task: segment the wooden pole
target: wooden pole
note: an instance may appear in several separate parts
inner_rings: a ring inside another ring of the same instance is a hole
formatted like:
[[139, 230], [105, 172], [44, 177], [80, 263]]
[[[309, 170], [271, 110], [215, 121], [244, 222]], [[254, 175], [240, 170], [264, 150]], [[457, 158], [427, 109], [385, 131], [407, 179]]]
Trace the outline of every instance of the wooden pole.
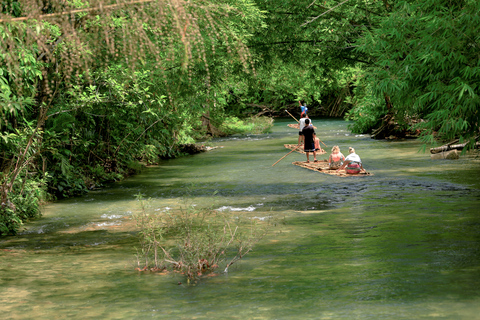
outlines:
[[[291, 118], [294, 118], [299, 124], [299, 120], [298, 120], [292, 115], [286, 110], [285, 111], [291, 116], [293, 117]], [[327, 145], [326, 146], [324, 142], [319, 139], [319, 140], [324, 146], [328, 148]], [[315, 126], [314, 128], [316, 128]]]
[[56, 13], [47, 14], [36, 16], [32, 16], [22, 17], [7, 19], [0, 19], [0, 23], [4, 22], [19, 21], [24, 21], [34, 19], [46, 19], [52, 17], [56, 17], [64, 15], [72, 15], [78, 13], [101, 11], [105, 9], [115, 8], [119, 6], [133, 5], [137, 4], [141, 4], [153, 2], [153, 0], [137, 0], [139, 1], [134, 1], [123, 3], [109, 5], [90, 8], [80, 9], [76, 10], [72, 10]]
[[327, 145], [324, 145], [326, 144], [322, 142], [324, 141], [322, 141], [317, 137], [322, 144], [326, 147], [328, 148]]
[[285, 110], [291, 117], [292, 115], [292, 119], [293, 117], [299, 124], [299, 120], [298, 120], [291, 114], [286, 110]]
[[300, 145], [298, 146], [292, 150], [288, 153], [273, 164], [272, 167], [275, 165], [287, 156], [298, 149], [298, 148], [302, 146], [303, 145]]

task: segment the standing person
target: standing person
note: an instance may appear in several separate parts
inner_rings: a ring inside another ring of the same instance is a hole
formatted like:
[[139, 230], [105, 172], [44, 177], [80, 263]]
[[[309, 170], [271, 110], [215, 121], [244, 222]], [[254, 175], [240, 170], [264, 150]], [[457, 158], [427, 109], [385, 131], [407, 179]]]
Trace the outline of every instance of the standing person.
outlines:
[[[299, 132], [298, 145], [300, 145], [304, 142], [302, 130], [307, 126], [305, 121], [308, 119], [308, 115], [302, 113], [301, 117], [299, 121]], [[309, 119], [310, 125], [311, 123]]]
[[349, 154], [345, 159], [344, 163], [343, 164], [337, 171], [338, 171], [344, 168], [347, 174], [357, 174], [365, 170], [363, 167], [360, 157], [355, 153], [355, 149], [353, 147], [349, 147]]
[[330, 169], [338, 169], [342, 166], [345, 159], [344, 155], [340, 152], [340, 149], [337, 145], [332, 148], [332, 152], [330, 155], [328, 160]]
[[308, 117], [307, 113], [308, 109], [306, 106], [305, 102], [302, 100], [300, 100], [299, 103], [301, 110], [301, 115], [306, 114], [304, 115]]
[[307, 159], [307, 163], [309, 163], [309, 153], [313, 151], [314, 161], [315, 162], [317, 162], [316, 156], [315, 143], [316, 135], [313, 126], [310, 125], [310, 121], [307, 117], [307, 119], [305, 119], [305, 126], [302, 131], [304, 140], [304, 150], [306, 154]]

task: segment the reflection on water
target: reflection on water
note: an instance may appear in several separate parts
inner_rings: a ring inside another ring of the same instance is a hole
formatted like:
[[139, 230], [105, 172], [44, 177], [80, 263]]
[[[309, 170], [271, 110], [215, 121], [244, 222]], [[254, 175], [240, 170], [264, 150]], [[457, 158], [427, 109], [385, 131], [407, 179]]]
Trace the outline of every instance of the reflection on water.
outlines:
[[[285, 126], [289, 120], [277, 120], [272, 133], [216, 140], [222, 147], [203, 154], [163, 162], [134, 177], [82, 197], [58, 202], [47, 206], [41, 219], [29, 223], [20, 236], [0, 238], [0, 310], [7, 319], [89, 319], [226, 319], [476, 319], [480, 313], [480, 203], [479, 160], [464, 157], [456, 161], [430, 160], [429, 155], [419, 152], [421, 144], [411, 141], [374, 141], [367, 136], [350, 134], [344, 121], [314, 119], [320, 139], [331, 148], [336, 143], [346, 154], [349, 146], [355, 147], [365, 166], [375, 176], [346, 178], [325, 175], [290, 165], [294, 161], [305, 160], [304, 154], [292, 153], [273, 167], [273, 163], [289, 152], [282, 145], [296, 142], [298, 132]], [[140, 209], [135, 197], [139, 192], [152, 199], [152, 211], [172, 212], [186, 204], [232, 211], [239, 215], [262, 220], [274, 218], [282, 222], [244, 259], [230, 268], [229, 274], [204, 279], [194, 286], [186, 286], [180, 274], [140, 274], [134, 271], [134, 255], [137, 242], [131, 215]]]

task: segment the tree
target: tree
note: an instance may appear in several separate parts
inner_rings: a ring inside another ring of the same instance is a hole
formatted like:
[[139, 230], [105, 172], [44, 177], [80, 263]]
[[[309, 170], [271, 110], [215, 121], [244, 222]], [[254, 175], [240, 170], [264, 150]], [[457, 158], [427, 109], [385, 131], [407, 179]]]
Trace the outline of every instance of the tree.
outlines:
[[356, 41], [363, 36], [364, 30], [377, 26], [381, 20], [389, 14], [390, 7], [385, 2], [348, 0], [340, 2], [336, 1], [286, 0], [271, 1], [265, 0], [256, 0], [257, 6], [266, 13], [266, 27], [258, 31], [249, 43], [249, 47], [255, 55], [258, 78], [252, 79], [251, 90], [247, 96], [252, 97], [283, 111], [284, 107], [293, 100], [304, 99], [314, 107], [310, 111], [321, 110], [318, 114], [329, 115], [342, 115], [348, 108], [347, 104], [356, 75], [360, 73], [359, 65], [368, 61], [368, 54], [354, 50]]
[[[221, 81], [221, 77], [213, 75], [216, 54], [221, 53], [223, 60], [229, 60], [231, 65], [241, 65], [243, 72], [250, 72], [249, 53], [244, 41], [251, 31], [248, 24], [257, 22], [262, 16], [249, 0], [200, 0], [196, 1], [174, 0], [159, 1], [147, 0], [110, 2], [102, 0], [87, 2], [55, 0], [38, 2], [34, 0], [19, 1], [7, 0], [2, 3], [0, 22], [0, 59], [1, 115], [0, 124], [4, 143], [1, 147], [3, 160], [0, 184], [2, 203], [0, 213], [0, 233], [15, 232], [26, 217], [18, 218], [19, 207], [13, 200], [13, 191], [24, 198], [26, 180], [35, 177], [27, 172], [35, 172], [38, 181], [45, 178], [46, 166], [51, 169], [46, 178], [57, 181], [56, 189], [65, 194], [66, 186], [82, 189], [80, 171], [74, 162], [77, 154], [79, 160], [95, 158], [106, 167], [118, 161], [124, 164], [146, 152], [146, 148], [156, 145], [161, 151], [188, 140], [192, 129], [186, 122], [203, 113], [207, 105], [213, 104], [212, 80]], [[90, 159], [90, 170], [96, 170], [95, 163]], [[161, 129], [150, 132], [154, 125], [159, 125]]]
[[[367, 66], [367, 71], [361, 79], [360, 85], [365, 91], [374, 95], [376, 102], [369, 105], [359, 104], [356, 109], [363, 109], [364, 113], [384, 114], [390, 111], [395, 114], [396, 120], [405, 123], [412, 117], [426, 119], [415, 128], [425, 129], [422, 140], [427, 143], [434, 143], [435, 139], [450, 140], [456, 138], [470, 142], [469, 147], [473, 147], [475, 138], [479, 133], [480, 114], [479, 109], [480, 102], [479, 95], [480, 73], [479, 46], [480, 18], [478, 14], [480, 7], [479, 1], [469, 1], [427, 0], [422, 2], [412, 1], [401, 1], [395, 4], [391, 14], [374, 30], [364, 29], [365, 36], [359, 39], [358, 51], [370, 56], [371, 65]], [[382, 101], [388, 96], [392, 110], [387, 110]]]

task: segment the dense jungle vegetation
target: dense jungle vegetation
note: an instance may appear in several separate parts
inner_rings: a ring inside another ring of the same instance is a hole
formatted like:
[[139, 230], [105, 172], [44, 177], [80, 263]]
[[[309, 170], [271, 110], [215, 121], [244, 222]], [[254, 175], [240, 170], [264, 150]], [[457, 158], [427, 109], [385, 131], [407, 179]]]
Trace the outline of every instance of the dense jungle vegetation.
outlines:
[[392, 130], [399, 135], [418, 131], [426, 143], [457, 138], [468, 142], [471, 149], [479, 132], [479, 99], [480, 59], [479, 55], [480, 3], [474, 0], [408, 0], [404, 1], [378, 0], [142, 0], [138, 1], [122, 0], [1, 0], [0, 5], [0, 74], [1, 182], [0, 234], [14, 234], [23, 222], [39, 215], [39, 204], [50, 199], [79, 195], [108, 181], [115, 181], [140, 169], [142, 163], [155, 163], [158, 158], [176, 157], [186, 152], [184, 146], [215, 136], [269, 129], [269, 122], [263, 116], [285, 115], [285, 108], [297, 113], [298, 99], [306, 100], [311, 116], [344, 117], [352, 121], [351, 131], [372, 134], [381, 139]]

